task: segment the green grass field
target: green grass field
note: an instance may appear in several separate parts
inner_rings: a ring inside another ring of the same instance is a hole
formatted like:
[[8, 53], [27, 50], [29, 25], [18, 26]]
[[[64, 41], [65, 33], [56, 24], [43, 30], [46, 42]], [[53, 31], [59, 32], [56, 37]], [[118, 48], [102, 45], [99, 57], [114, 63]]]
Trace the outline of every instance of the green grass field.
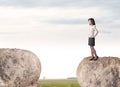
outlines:
[[76, 79], [62, 79], [64, 80], [60, 79], [62, 80], [57, 79], [59, 80], [40, 80], [39, 83], [41, 87], [80, 87]]

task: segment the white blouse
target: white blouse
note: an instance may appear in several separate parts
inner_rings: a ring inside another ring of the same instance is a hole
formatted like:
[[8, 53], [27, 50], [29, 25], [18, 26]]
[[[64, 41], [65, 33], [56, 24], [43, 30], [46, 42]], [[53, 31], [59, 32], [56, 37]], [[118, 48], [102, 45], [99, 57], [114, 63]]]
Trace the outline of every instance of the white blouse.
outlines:
[[89, 38], [93, 38], [97, 36], [99, 32], [97, 28], [96, 29], [96, 25], [90, 25]]

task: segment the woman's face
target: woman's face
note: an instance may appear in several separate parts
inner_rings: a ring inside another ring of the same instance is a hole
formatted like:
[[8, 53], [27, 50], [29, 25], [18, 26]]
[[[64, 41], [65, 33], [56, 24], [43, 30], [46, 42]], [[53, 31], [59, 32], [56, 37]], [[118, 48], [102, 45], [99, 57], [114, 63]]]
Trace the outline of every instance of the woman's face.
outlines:
[[92, 21], [90, 20], [88, 20], [89, 25], [92, 25]]

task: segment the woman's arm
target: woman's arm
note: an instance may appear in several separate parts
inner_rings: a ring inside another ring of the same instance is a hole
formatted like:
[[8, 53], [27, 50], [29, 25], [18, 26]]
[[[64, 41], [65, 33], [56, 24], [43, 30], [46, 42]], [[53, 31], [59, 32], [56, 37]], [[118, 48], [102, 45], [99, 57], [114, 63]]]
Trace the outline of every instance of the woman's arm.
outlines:
[[97, 28], [96, 27], [94, 28], [95, 32], [94, 37], [96, 37], [97, 36], [99, 32]]

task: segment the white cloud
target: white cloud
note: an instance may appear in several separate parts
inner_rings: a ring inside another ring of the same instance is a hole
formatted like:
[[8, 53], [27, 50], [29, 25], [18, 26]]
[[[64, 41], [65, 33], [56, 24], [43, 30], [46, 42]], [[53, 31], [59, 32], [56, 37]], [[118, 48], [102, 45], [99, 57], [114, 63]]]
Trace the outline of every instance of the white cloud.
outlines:
[[[52, 26], [52, 25], [50, 25], [50, 22], [51, 21], [63, 19], [64, 22], [64, 19], [78, 19], [82, 20], [87, 18], [91, 15], [87, 15], [88, 13], [91, 14], [93, 11], [96, 16], [99, 16], [98, 13], [99, 12], [94, 10], [96, 9], [92, 8], [86, 9], [82, 10], [84, 9], [68, 8], [48, 8], [50, 9], [44, 8], [45, 9], [41, 8], [21, 8], [5, 7], [0, 7], [0, 14], [1, 14], [0, 18], [0, 22], [1, 26], [0, 25], [1, 31], [2, 32], [28, 32], [26, 31], [32, 32], [34, 30], [39, 30], [43, 31], [43, 29], [48, 29], [49, 27], [50, 26]], [[90, 10], [92, 10], [92, 12], [87, 12]], [[80, 23], [82, 22], [84, 21], [80, 21]], [[52, 29], [54, 26], [54, 24], [53, 26]]]
[[[88, 26], [87, 19], [90, 17], [94, 17], [96, 20], [97, 25], [98, 23], [98, 27], [102, 32], [100, 33], [108, 34], [108, 35], [112, 33], [117, 33], [116, 35], [120, 35], [118, 34], [119, 28], [118, 31], [113, 31], [112, 29], [116, 28], [115, 27], [115, 25], [119, 26], [119, 19], [114, 21], [110, 23], [110, 22], [112, 18], [109, 18], [115, 13], [110, 13], [110, 12], [103, 9], [99, 7], [97, 8], [92, 8], [94, 7], [88, 8], [73, 8], [75, 7], [67, 8], [69, 7], [63, 8], [58, 7], [44, 8], [24, 8], [6, 7], [0, 7], [1, 12], [0, 13], [1, 14], [0, 19], [0, 25], [1, 23], [0, 29], [1, 29], [0, 33], [1, 33], [0, 37], [3, 38], [4, 38], [5, 42], [13, 41], [13, 44], [15, 41], [19, 43], [22, 41], [27, 44], [28, 43], [32, 41], [35, 42], [37, 41], [37, 46], [41, 44], [43, 45], [44, 43], [49, 44], [53, 43], [57, 45], [58, 44], [66, 43], [66, 44], [70, 43], [71, 44], [77, 44], [79, 45], [80, 40], [85, 39], [87, 36], [86, 32], [88, 32]], [[114, 27], [110, 27], [110, 26], [114, 26]], [[74, 20], [75, 18], [76, 22]], [[112, 32], [110, 33], [107, 32]]]
[[120, 4], [120, 1], [118, 0], [113, 0], [115, 1], [109, 0], [110, 1], [106, 0], [107, 1], [99, 0], [73, 0], [75, 1], [71, 0], [9, 0], [11, 1], [7, 0], [1, 0], [0, 3], [1, 6], [7, 6], [22, 7], [84, 7], [82, 8], [89, 7], [111, 7], [116, 6], [117, 3], [117, 6], [119, 2]]

